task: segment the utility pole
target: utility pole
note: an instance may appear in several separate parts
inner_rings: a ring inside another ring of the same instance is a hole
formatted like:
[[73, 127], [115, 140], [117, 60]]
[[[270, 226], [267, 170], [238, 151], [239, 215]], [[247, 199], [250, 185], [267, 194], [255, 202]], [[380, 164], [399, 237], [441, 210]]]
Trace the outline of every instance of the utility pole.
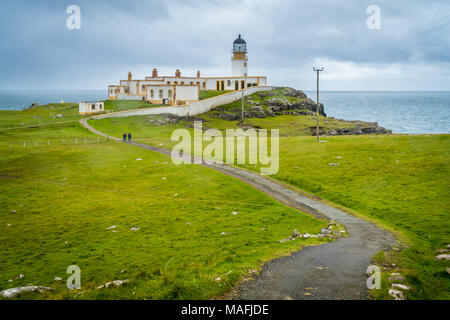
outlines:
[[244, 121], [244, 89], [242, 89], [241, 105], [242, 109], [241, 120], [242, 118], [242, 124]]
[[319, 105], [320, 107], [319, 100], [319, 73], [323, 71], [325, 69], [322, 67], [314, 67], [313, 70], [314, 71], [317, 73], [317, 105], [316, 110], [317, 124], [317, 128], [316, 133], [318, 143], [320, 141], [319, 136]]

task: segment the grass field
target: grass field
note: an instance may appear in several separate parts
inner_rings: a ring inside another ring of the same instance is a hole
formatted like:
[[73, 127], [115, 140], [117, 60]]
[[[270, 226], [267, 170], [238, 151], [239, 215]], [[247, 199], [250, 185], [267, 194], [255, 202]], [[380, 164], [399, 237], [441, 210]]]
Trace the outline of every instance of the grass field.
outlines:
[[[280, 128], [280, 169], [275, 178], [330, 201], [352, 213], [375, 221], [397, 233], [403, 243], [398, 247], [407, 249], [392, 252], [387, 255], [377, 255], [376, 261], [384, 266], [384, 278], [391, 272], [400, 272], [406, 276], [406, 282], [415, 289], [408, 293], [410, 299], [450, 299], [450, 280], [446, 270], [448, 262], [435, 260], [436, 250], [447, 246], [450, 242], [450, 186], [448, 178], [450, 174], [450, 135], [374, 135], [327, 137], [323, 143], [317, 143], [313, 137], [305, 136], [314, 119], [307, 116], [279, 116], [265, 119], [247, 119], [245, 123], [262, 128]], [[102, 131], [118, 136], [127, 128], [135, 132], [135, 137], [144, 142], [156, 146], [171, 147], [176, 143], [169, 140], [173, 129], [182, 127], [190, 128], [191, 124], [186, 121], [171, 125], [159, 126], [149, 123], [144, 116], [119, 119], [109, 119], [90, 121], [91, 125]], [[237, 122], [210, 118], [208, 114], [200, 116], [208, 121], [203, 123], [203, 127], [222, 129], [238, 127]], [[376, 298], [387, 298], [388, 281], [383, 281], [383, 290], [372, 292]], [[340, 126], [349, 124], [321, 118], [321, 126]], [[245, 166], [251, 170], [260, 170], [255, 166]], [[392, 269], [392, 262], [398, 267]], [[330, 163], [339, 163], [332, 167]]]
[[[24, 294], [21, 299], [208, 299], [225, 293], [240, 279], [249, 276], [249, 269], [257, 269], [263, 262], [298, 249], [302, 246], [318, 244], [317, 240], [301, 240], [283, 243], [277, 241], [291, 235], [295, 227], [301, 232], [318, 233], [325, 223], [280, 204], [238, 180], [200, 166], [174, 166], [168, 157], [129, 145], [104, 140], [92, 135], [75, 121], [75, 109], [68, 104], [56, 110], [48, 106], [32, 111], [0, 112], [0, 128], [8, 128], [41, 122], [39, 127], [0, 130], [0, 290], [31, 284], [54, 287], [54, 291], [40, 295]], [[66, 267], [76, 264], [81, 268], [81, 290], [69, 291], [66, 287]], [[129, 279], [130, 283], [125, 288], [95, 289], [100, 285], [118, 279]], [[54, 112], [64, 112], [67, 122], [60, 123], [48, 115]], [[8, 282], [22, 273], [25, 278]], [[53, 281], [58, 276], [64, 281]], [[36, 112], [42, 116], [35, 120]], [[132, 232], [132, 227], [141, 228]], [[111, 225], [117, 228], [107, 230]]]

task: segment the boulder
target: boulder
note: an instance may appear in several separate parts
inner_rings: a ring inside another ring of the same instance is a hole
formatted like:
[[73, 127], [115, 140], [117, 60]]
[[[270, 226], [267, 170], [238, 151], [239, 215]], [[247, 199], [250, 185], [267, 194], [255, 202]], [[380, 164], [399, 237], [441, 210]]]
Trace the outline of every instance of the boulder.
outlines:
[[403, 292], [399, 290], [393, 289], [389, 289], [389, 295], [395, 299], [393, 300], [405, 300], [406, 298], [404, 292]]
[[4, 290], [0, 292], [0, 296], [11, 299], [11, 298], [15, 298], [21, 294], [25, 292], [37, 292], [41, 293], [45, 291], [49, 291], [54, 289], [53, 288], [41, 286], [26, 286], [24, 287], [20, 287], [8, 289]]
[[450, 260], [450, 254], [443, 254], [436, 256], [435, 259], [438, 260], [442, 260], [446, 261]]
[[408, 286], [403, 284], [392, 284], [392, 288], [395, 289], [405, 290], [409, 290], [412, 288]]
[[128, 281], [130, 280], [113, 280], [115, 281], [108, 282], [96, 288], [98, 289], [102, 289], [111, 287], [115, 286], [116, 287], [120, 286], [125, 285], [130, 282]]
[[296, 238], [301, 236], [301, 235], [298, 231], [297, 229], [294, 229], [292, 234], [292, 238]]
[[397, 276], [392, 276], [388, 278], [388, 281], [404, 281], [406, 280], [404, 276], [400, 275], [395, 275]]

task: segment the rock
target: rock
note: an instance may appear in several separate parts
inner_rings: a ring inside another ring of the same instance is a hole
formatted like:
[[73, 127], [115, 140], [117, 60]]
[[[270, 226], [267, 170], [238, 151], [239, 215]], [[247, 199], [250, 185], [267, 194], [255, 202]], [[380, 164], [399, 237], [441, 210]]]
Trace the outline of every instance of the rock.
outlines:
[[334, 220], [330, 220], [328, 224], [330, 226], [336, 225], [336, 221]]
[[402, 291], [394, 289], [389, 289], [389, 295], [395, 299], [393, 300], [404, 300], [406, 299], [405, 295]]
[[339, 163], [329, 163], [330, 166], [339, 166]]
[[326, 228], [322, 228], [321, 230], [321, 234], [329, 234], [332, 232], [330, 230]]
[[448, 251], [448, 249], [444, 248], [436, 250], [437, 253], [444, 253]]
[[446, 270], [447, 274], [449, 274], [450, 276], [450, 268], [447, 267]]
[[55, 119], [59, 118], [63, 118], [64, 116], [64, 114], [56, 114], [58, 115], [54, 115], [53, 118]]
[[227, 232], [221, 232], [220, 235], [228, 235], [231, 233]]
[[142, 161], [142, 159], [141, 158], [137, 158], [136, 161]]
[[0, 294], [2, 297], [12, 299], [10, 298], [15, 298], [21, 294], [21, 293], [28, 292], [37, 292], [41, 293], [45, 291], [49, 291], [54, 289], [53, 288], [41, 286], [24, 286], [26, 287], [21, 287], [13, 288], [1, 291]]
[[215, 277], [215, 281], [221, 281], [221, 277], [217, 277], [216, 279]]
[[435, 259], [438, 260], [446, 260], [444, 261], [450, 260], [450, 254], [443, 254], [436, 256]]
[[408, 286], [403, 284], [392, 284], [392, 288], [395, 289], [405, 290], [409, 290], [412, 288]]
[[128, 271], [124, 269], [125, 270], [121, 270], [120, 273], [126, 273]]
[[24, 275], [22, 274], [20, 274], [11, 280], [15, 281], [20, 280], [24, 278]]
[[18, 212], [16, 210], [13, 210], [9, 211], [13, 214]]
[[36, 108], [40, 105], [37, 103], [33, 103], [27, 108], [24, 109], [27, 110], [31, 110]]
[[406, 280], [404, 276], [400, 275], [396, 275], [398, 276], [393, 276], [388, 278], [388, 281], [404, 281]]
[[108, 282], [98, 287], [97, 288], [97, 289], [101, 289], [108, 288], [113, 286], [117, 287], [119, 286], [125, 285], [130, 282], [129, 281], [129, 280], [113, 280], [115, 281]]
[[238, 212], [232, 212], [232, 215], [238, 215], [240, 213]]
[[141, 229], [138, 227], [133, 227], [132, 226], [131, 231], [137, 231]]
[[116, 227], [116, 225], [112, 225], [114, 226], [111, 226], [105, 229], [108, 230], [115, 229]]
[[56, 277], [55, 276], [54, 281], [62, 281], [62, 278], [58, 277]]
[[294, 239], [298, 237], [301, 237], [301, 235], [298, 231], [297, 229], [294, 229], [292, 234], [292, 238], [294, 238]]

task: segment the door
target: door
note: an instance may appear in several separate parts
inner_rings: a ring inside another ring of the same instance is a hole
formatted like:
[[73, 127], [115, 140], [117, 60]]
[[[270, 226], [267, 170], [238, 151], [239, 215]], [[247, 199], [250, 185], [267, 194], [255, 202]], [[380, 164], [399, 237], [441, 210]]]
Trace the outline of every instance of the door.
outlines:
[[225, 82], [223, 79], [221, 82], [221, 90], [224, 91], [225, 89]]
[[241, 89], [245, 89], [245, 82], [243, 79], [241, 82]]
[[239, 82], [237, 79], [235, 82], [235, 90], [239, 90]]
[[216, 81], [216, 90], [219, 91], [220, 89], [220, 82], [218, 81]]

